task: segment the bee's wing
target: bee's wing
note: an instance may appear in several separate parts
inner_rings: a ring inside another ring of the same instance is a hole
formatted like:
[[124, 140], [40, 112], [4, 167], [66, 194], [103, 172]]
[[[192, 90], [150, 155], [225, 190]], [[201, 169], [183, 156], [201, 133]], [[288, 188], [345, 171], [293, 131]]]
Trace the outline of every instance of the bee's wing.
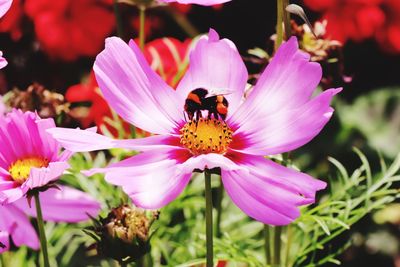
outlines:
[[233, 93], [235, 91], [233, 91], [229, 89], [208, 89], [208, 94], [204, 97], [210, 97], [220, 95], [228, 95]]

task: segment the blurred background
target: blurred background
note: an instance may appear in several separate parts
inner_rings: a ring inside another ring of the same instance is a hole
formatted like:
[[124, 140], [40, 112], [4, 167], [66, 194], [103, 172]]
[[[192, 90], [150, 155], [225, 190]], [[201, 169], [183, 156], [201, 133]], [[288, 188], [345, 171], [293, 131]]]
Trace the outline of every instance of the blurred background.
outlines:
[[[304, 22], [294, 15], [292, 33], [302, 39], [303, 49], [312, 54], [324, 66], [324, 78], [321, 89], [340, 86], [344, 89], [334, 104], [336, 111], [334, 118], [318, 137], [301, 149], [294, 152], [291, 157], [302, 170], [318, 177], [329, 172], [326, 156], [338, 158], [346, 168], [353, 169], [359, 165], [359, 160], [352, 151], [353, 146], [359, 147], [371, 160], [371, 168], [376, 171], [379, 167], [379, 154], [387, 161], [393, 160], [400, 150], [400, 0], [306, 0], [290, 2], [302, 5], [312, 23], [326, 21], [318, 38], [329, 42], [322, 45], [313, 41], [308, 43], [304, 30], [296, 28]], [[128, 3], [115, 4], [112, 0], [14, 0], [11, 9], [0, 21], [0, 47], [9, 65], [0, 71], [0, 93], [9, 108], [37, 109], [42, 117], [51, 116], [56, 117], [59, 125], [88, 127], [94, 125], [105, 125], [109, 132], [115, 136], [115, 128], [103, 118], [110, 115], [107, 105], [95, 91], [96, 83], [90, 73], [96, 54], [103, 49], [105, 37], [119, 34], [124, 40], [137, 39], [139, 23], [137, 7]], [[184, 58], [189, 48], [190, 39], [213, 28], [224, 38], [231, 39], [237, 46], [246, 63], [252, 78], [248, 82], [253, 83], [259, 72], [266, 66], [274, 45], [271, 37], [275, 33], [276, 13], [276, 1], [254, 0], [232, 0], [231, 2], [213, 7], [175, 4], [148, 9], [146, 19], [146, 57], [151, 63], [154, 58], [154, 50], [160, 54], [167, 49], [159, 38], [171, 37], [170, 43]], [[363, 219], [336, 240], [338, 246], [350, 239], [353, 243], [339, 258], [345, 266], [364, 266], [400, 267], [400, 204], [392, 204], [386, 208]], [[165, 70], [172, 69], [173, 75], [181, 68], [167, 58], [163, 61]], [[116, 9], [119, 15], [120, 26], [118, 31], [115, 14]], [[168, 81], [168, 72], [164, 76]]]

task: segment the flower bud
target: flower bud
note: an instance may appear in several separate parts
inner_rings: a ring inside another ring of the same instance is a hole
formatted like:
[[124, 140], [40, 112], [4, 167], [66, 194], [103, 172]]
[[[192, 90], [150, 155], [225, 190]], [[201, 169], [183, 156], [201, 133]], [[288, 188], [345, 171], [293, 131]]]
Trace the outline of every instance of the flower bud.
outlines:
[[151, 224], [158, 218], [158, 212], [152, 212], [149, 217], [148, 213], [144, 210], [136, 208], [132, 208], [127, 205], [122, 205], [116, 208], [113, 208], [106, 218], [94, 219], [94, 227], [88, 229], [87, 233], [97, 240], [96, 248], [99, 255], [110, 257], [120, 262], [126, 263], [138, 260], [150, 250], [150, 245], [149, 241], [151, 236], [150, 231]]

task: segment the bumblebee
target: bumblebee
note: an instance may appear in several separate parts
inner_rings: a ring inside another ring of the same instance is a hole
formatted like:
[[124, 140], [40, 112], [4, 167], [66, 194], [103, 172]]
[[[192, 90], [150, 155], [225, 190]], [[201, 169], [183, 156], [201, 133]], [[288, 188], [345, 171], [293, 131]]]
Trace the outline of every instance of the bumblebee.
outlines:
[[184, 109], [188, 115], [190, 121], [194, 119], [198, 121], [201, 116], [201, 111], [208, 111], [208, 117], [210, 120], [213, 115], [215, 119], [221, 118], [225, 121], [228, 111], [228, 102], [226, 98], [222, 95], [216, 95], [208, 96], [209, 92], [203, 88], [197, 88], [189, 93], [187, 98], [185, 102]]

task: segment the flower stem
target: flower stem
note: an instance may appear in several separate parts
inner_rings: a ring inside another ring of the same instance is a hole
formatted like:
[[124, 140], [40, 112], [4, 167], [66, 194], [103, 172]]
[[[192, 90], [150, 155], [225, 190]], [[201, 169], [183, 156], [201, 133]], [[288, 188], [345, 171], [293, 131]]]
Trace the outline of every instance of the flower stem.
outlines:
[[290, 252], [292, 240], [292, 231], [290, 225], [289, 226], [288, 224], [286, 233], [287, 239], [286, 248], [286, 252], [285, 259], [286, 257], [285, 264], [288, 267], [290, 266]]
[[0, 254], [0, 265], [1, 267], [5, 267], [6, 266], [5, 261], [3, 257], [3, 254]]
[[43, 254], [44, 266], [46, 267], [50, 267], [48, 253], [47, 245], [47, 241], [44, 228], [44, 224], [43, 219], [41, 207], [39, 196], [39, 192], [35, 192], [34, 195], [36, 209], [37, 221], [39, 232], [40, 241], [42, 254]]
[[290, 13], [286, 11], [286, 8], [289, 4], [289, 0], [283, 0], [283, 19], [285, 34], [286, 39], [289, 39], [291, 36], [291, 28], [290, 17]]
[[216, 205], [217, 212], [216, 225], [216, 236], [219, 237], [221, 236], [221, 228], [220, 223], [221, 225], [222, 207], [222, 201], [224, 193], [224, 189], [221, 177], [220, 180], [220, 184], [218, 188], [218, 199]]
[[121, 38], [123, 38], [123, 23], [119, 8], [117, 0], [114, 0], [113, 6], [114, 8], [114, 13], [116, 20], [117, 32], [117, 36]]
[[265, 224], [264, 227], [264, 231], [265, 245], [264, 243], [265, 249], [265, 253], [267, 266], [270, 266], [271, 262], [271, 257], [270, 234], [270, 226], [269, 226]]
[[192, 38], [200, 34], [198, 30], [193, 26], [187, 18], [186, 16], [179, 12], [175, 9], [169, 6], [165, 7], [165, 10], [170, 17], [175, 20], [175, 21], [188, 36]]
[[284, 0], [277, 0], [277, 19], [276, 32], [275, 51], [279, 48], [282, 43], [283, 39], [283, 25], [284, 7]]
[[272, 261], [272, 266], [275, 267], [280, 267], [281, 261], [281, 242], [282, 226], [277, 226], [273, 229], [275, 230], [274, 237], [274, 253]]
[[209, 267], [213, 267], [213, 228], [212, 207], [213, 209], [212, 202], [211, 180], [211, 175], [209, 171], [206, 169], [204, 173], [205, 177], [205, 187], [206, 209], [206, 261], [206, 266]]
[[140, 21], [139, 38], [139, 46], [142, 51], [144, 50], [145, 38], [145, 18], [146, 8], [144, 5], [140, 5], [142, 6], [139, 6], [140, 17]]

